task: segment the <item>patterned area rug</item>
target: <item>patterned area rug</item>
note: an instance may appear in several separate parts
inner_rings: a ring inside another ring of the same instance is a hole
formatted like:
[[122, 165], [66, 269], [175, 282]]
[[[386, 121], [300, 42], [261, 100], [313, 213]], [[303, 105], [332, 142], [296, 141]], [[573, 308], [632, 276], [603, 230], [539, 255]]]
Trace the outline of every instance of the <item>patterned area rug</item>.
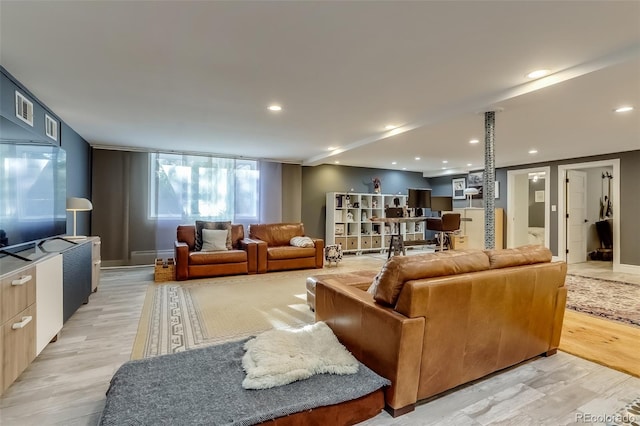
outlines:
[[565, 284], [568, 290], [567, 301], [567, 308], [577, 311], [633, 325], [640, 326], [640, 285], [631, 283], [582, 276], [568, 273]]
[[138, 359], [179, 352], [195, 348], [242, 339], [275, 328], [297, 328], [315, 322], [315, 316], [306, 303], [306, 280], [307, 276], [375, 268], [379, 268], [383, 261], [378, 259], [360, 259], [350, 265], [343, 264], [336, 268], [313, 269], [193, 280], [149, 285], [131, 358]]

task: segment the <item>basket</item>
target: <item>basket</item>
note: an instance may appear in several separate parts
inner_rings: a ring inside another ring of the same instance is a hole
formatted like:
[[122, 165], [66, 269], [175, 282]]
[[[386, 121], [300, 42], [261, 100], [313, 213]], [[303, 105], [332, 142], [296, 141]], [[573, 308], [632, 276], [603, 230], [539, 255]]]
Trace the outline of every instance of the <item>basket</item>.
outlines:
[[154, 281], [157, 282], [175, 281], [175, 262], [173, 258], [170, 258], [165, 261], [162, 259], [156, 259], [155, 262]]

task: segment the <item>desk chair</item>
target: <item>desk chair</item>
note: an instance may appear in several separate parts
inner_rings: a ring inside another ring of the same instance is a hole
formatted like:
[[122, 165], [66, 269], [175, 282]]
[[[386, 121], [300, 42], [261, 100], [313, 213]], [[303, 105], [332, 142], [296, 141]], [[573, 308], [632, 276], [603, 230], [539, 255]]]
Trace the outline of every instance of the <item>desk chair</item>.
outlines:
[[[439, 217], [431, 217], [427, 218], [426, 225], [427, 230], [435, 231], [439, 233], [440, 251], [443, 251], [445, 247], [450, 248], [450, 241], [449, 234], [460, 229], [461, 215], [458, 213], [446, 213]], [[445, 245], [445, 239], [447, 240]]]

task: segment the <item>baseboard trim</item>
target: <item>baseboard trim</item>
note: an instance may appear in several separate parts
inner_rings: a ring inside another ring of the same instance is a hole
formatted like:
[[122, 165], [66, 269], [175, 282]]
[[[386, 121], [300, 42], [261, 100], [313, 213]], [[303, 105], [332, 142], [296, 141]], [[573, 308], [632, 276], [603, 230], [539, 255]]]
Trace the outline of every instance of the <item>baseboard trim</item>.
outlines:
[[620, 264], [617, 266], [614, 265], [613, 272], [625, 273], [634, 274], [639, 274], [640, 276], [640, 266], [636, 265], [624, 264]]

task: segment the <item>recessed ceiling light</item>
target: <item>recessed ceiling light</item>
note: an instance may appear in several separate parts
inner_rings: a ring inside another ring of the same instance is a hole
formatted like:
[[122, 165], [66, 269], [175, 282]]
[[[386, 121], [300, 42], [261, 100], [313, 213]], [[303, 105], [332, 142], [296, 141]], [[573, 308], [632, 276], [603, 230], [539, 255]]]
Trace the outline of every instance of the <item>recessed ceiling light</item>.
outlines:
[[471, 167], [472, 165], [472, 163], [467, 163], [467, 167]]
[[398, 127], [397, 125], [389, 124], [385, 126], [385, 130], [390, 130], [394, 129]]
[[333, 162], [336, 164], [339, 164], [341, 162], [337, 160]]
[[398, 163], [395, 161], [394, 161], [390, 164], [395, 165]]
[[447, 170], [447, 167], [443, 167], [440, 169], [444, 170]]
[[443, 164], [447, 164], [448, 162], [448, 160], [443, 160], [442, 162]]
[[479, 143], [479, 140], [477, 139], [472, 139], [468, 142], [471, 144], [475, 144]]
[[540, 78], [549, 74], [550, 72], [550, 70], [546, 69], [539, 69], [541, 70], [536, 70], [531, 72], [527, 74], [527, 77], [531, 79], [535, 79]]
[[530, 154], [537, 154], [538, 152], [538, 150], [534, 149], [532, 149], [527, 152]]
[[422, 158], [420, 157], [415, 157], [415, 160], [419, 160]]
[[407, 168], [405, 167], [403, 167], [402, 170], [407, 170]]
[[635, 108], [631, 106], [621, 106], [623, 107], [616, 108], [614, 111], [618, 113], [627, 112], [631, 111]]
[[268, 106], [268, 108], [270, 111], [274, 111], [275, 112], [283, 110], [281, 109], [283, 108], [279, 105], [272, 105]]

